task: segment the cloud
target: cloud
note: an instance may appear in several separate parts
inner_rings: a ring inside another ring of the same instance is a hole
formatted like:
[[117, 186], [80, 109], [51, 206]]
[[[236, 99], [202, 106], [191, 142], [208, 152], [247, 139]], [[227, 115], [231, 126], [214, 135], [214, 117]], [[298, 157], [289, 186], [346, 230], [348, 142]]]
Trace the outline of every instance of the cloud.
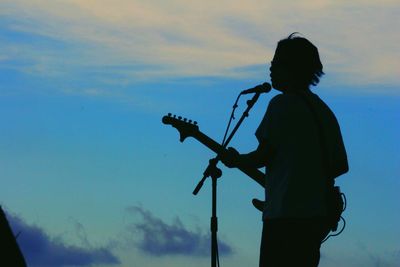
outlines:
[[[12, 33], [13, 39], [0, 45], [0, 58], [7, 56], [18, 60], [20, 69], [42, 75], [67, 75], [73, 80], [83, 72], [85, 77], [102, 80], [105, 76], [117, 83], [132, 83], [138, 80], [150, 81], [156, 78], [197, 76], [216, 77], [249, 78], [260, 72], [236, 72], [239, 67], [265, 64], [271, 59], [278, 40], [295, 31], [301, 32], [319, 47], [328, 74], [335, 73], [338, 80], [348, 83], [363, 84], [373, 83], [398, 84], [400, 66], [398, 45], [400, 38], [392, 29], [399, 26], [398, 14], [400, 7], [396, 1], [321, 1], [312, 0], [300, 1], [254, 0], [244, 1], [208, 1], [190, 2], [182, 0], [151, 0], [147, 1], [131, 0], [102, 1], [86, 0], [60, 1], [38, 0], [5, 0], [0, 2], [0, 14], [5, 17], [0, 27]], [[29, 34], [28, 38], [16, 39], [14, 34]], [[92, 68], [99, 70], [98, 75], [89, 75]]]
[[384, 250], [378, 249], [372, 245], [366, 242], [364, 243], [360, 240], [356, 241], [356, 246], [358, 250], [357, 252], [360, 252], [358, 260], [365, 260], [362, 264], [358, 262], [359, 266], [370, 266], [377, 267], [398, 266], [400, 258], [400, 251], [391, 249], [389, 250]]
[[[138, 233], [143, 237], [137, 244], [137, 248], [144, 253], [154, 256], [178, 255], [189, 256], [209, 256], [210, 248], [210, 235], [202, 233], [198, 228], [197, 231], [192, 231], [186, 228], [178, 217], [172, 224], [168, 224], [161, 219], [156, 217], [150, 212], [138, 206], [133, 206], [128, 208], [128, 211], [134, 214], [138, 214], [142, 217], [142, 221], [133, 225], [133, 233]], [[233, 254], [232, 246], [220, 240], [218, 241], [219, 255], [229, 255]]]
[[17, 241], [23, 254], [28, 266], [55, 267], [70, 266], [90, 266], [93, 264], [119, 264], [120, 262], [118, 258], [107, 248], [103, 247], [99, 248], [85, 248], [64, 244], [61, 240], [49, 237], [44, 230], [37, 226], [29, 225], [17, 216], [6, 212], [9, 223], [14, 232], [18, 235]]

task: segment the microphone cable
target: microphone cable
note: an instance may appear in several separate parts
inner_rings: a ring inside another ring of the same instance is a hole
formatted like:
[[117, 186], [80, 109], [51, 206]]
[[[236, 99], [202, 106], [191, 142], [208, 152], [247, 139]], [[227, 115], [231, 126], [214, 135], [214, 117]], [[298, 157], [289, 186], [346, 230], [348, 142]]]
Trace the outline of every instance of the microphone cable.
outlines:
[[232, 122], [235, 118], [235, 112], [238, 106], [238, 103], [240, 98], [242, 94], [240, 93], [237, 98], [232, 108], [232, 110], [229, 121], [228, 122], [226, 130], [224, 135], [223, 140], [221, 144], [224, 148], [225, 147], [225, 143], [227, 136], [228, 133]]

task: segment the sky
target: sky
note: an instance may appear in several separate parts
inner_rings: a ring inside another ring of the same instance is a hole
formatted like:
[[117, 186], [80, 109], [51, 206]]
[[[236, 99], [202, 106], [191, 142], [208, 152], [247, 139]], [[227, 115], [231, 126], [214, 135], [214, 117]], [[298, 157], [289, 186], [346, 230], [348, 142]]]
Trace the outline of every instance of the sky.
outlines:
[[[221, 142], [234, 101], [239, 91], [268, 81], [268, 70], [277, 42], [293, 32], [299, 32], [318, 47], [326, 75], [313, 90], [330, 106], [339, 120], [349, 159], [350, 172], [338, 178], [337, 183], [346, 194], [348, 204], [344, 216], [348, 224], [342, 235], [328, 240], [321, 248], [321, 267], [341, 266], [394, 267], [400, 262], [399, 165], [400, 74], [399, 27], [400, 3], [389, 0], [320, 1], [256, 0], [241, 1], [123, 0], [0, 0], [0, 204], [5, 211], [29, 266], [97, 266], [101, 267], [166, 266], [209, 266], [209, 222], [211, 214], [211, 183], [207, 180], [197, 197], [191, 194], [213, 153], [192, 138], [180, 144], [177, 130], [161, 123], [161, 118], [169, 112], [198, 121], [200, 130], [217, 141]], [[221, 266], [257, 266], [262, 222], [260, 213], [251, 206], [251, 198], [263, 196], [263, 190], [239, 171], [221, 166], [223, 176], [218, 182], [218, 208]], [[252, 151], [257, 145], [254, 133], [269, 101], [277, 92], [273, 91], [261, 97], [230, 144], [242, 152]], [[247, 98], [243, 97], [236, 112], [237, 119], [245, 108]]]

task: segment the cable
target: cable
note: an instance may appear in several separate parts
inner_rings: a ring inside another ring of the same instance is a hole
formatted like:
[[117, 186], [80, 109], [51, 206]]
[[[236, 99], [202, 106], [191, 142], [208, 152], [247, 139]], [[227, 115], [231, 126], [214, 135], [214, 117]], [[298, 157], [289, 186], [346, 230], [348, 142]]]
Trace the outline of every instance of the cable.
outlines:
[[238, 107], [238, 103], [241, 96], [241, 94], [239, 94], [233, 106], [232, 112], [226, 129], [223, 140], [221, 144], [223, 147], [225, 144], [225, 143], [229, 130], [232, 120], [236, 119], [235, 118], [234, 114], [237, 107]]
[[342, 197], [344, 203], [343, 212], [346, 210], [347, 205], [347, 201], [346, 197], [344, 193], [341, 193], [341, 197]]
[[218, 243], [217, 241], [216, 248], [216, 254], [217, 262], [217, 266], [220, 267], [219, 254]]
[[[344, 216], [340, 216], [340, 220], [344, 221], [343, 222], [343, 225], [340, 231], [330, 234], [321, 241], [321, 244], [328, 240], [330, 237], [334, 237], [340, 235], [344, 230], [346, 226], [346, 220], [342, 217]], [[344, 193], [342, 193], [340, 194], [343, 200], [343, 207], [342, 211], [343, 213], [346, 209], [347, 205], [347, 201], [346, 197]]]
[[327, 241], [330, 237], [334, 237], [339, 235], [344, 231], [346, 224], [346, 223], [345, 219], [341, 216], [340, 218], [343, 222], [343, 226], [342, 228], [339, 232], [332, 234], [330, 234], [321, 241], [321, 244]]

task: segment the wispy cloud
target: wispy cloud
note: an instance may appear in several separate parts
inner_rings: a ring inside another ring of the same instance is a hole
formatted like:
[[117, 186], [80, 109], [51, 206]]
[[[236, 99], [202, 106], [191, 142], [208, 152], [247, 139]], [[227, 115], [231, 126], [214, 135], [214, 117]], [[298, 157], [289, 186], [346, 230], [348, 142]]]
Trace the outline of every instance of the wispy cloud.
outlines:
[[92, 248], [88, 247], [84, 248], [65, 244], [60, 239], [52, 238], [40, 227], [27, 224], [19, 217], [10, 213], [6, 213], [9, 222], [14, 233], [19, 233], [17, 241], [27, 262], [28, 266], [54, 267], [71, 266], [90, 266], [94, 264], [110, 264], [112, 265], [120, 263], [119, 259], [106, 247]]
[[[301, 32], [319, 47], [327, 70], [343, 81], [357, 84], [376, 83], [399, 84], [400, 53], [397, 48], [400, 38], [393, 29], [400, 27], [398, 17], [400, 6], [396, 1], [317, 1], [313, 0], [299, 1], [252, 0], [248, 1], [211, 1], [189, 2], [181, 0], [162, 1], [158, 0], [144, 1], [132, 0], [102, 1], [86, 0], [60, 1], [38, 0], [8, 0], [0, 2], [0, 13], [4, 18], [0, 30], [29, 35], [21, 39], [10, 35], [1, 48], [8, 53], [7, 57], [25, 63], [24, 70], [42, 74], [67, 75], [71, 78], [82, 72], [92, 79], [88, 70], [95, 69], [117, 75], [118, 79], [109, 74], [109, 79], [129, 82], [166, 77], [204, 76], [247, 77], [260, 73], [242, 72], [235, 71], [240, 67], [264, 64], [271, 59], [277, 41], [295, 30]], [[0, 51], [0, 58], [7, 56]]]
[[[155, 256], [176, 255], [191, 256], [208, 256], [210, 249], [210, 238], [209, 234], [202, 233], [199, 229], [192, 231], [186, 228], [178, 217], [172, 224], [165, 223], [162, 219], [156, 217], [150, 212], [138, 206], [133, 206], [128, 208], [128, 211], [136, 215], [140, 215], [142, 219], [140, 222], [133, 224], [133, 232], [141, 234], [141, 240], [138, 241], [137, 246], [138, 249], [143, 252]], [[231, 246], [223, 241], [219, 240], [219, 255], [231, 255], [233, 251]]]
[[393, 250], [379, 251], [373, 250], [368, 246], [371, 244], [363, 243], [359, 240], [356, 244], [357, 247], [361, 256], [360, 258], [366, 262], [362, 264], [365, 265], [376, 267], [397, 266], [399, 262], [400, 258], [400, 251], [398, 250]]

